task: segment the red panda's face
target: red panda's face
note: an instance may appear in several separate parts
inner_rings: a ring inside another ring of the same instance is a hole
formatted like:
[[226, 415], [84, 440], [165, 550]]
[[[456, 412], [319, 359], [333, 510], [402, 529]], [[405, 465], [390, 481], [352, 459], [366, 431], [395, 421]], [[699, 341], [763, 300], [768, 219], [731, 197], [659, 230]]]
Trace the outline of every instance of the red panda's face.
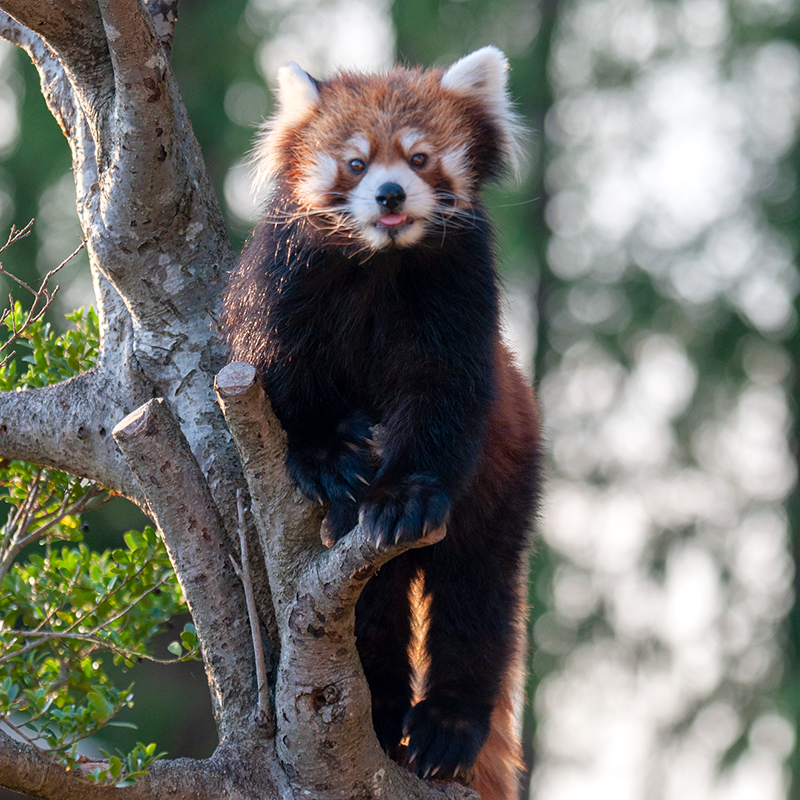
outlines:
[[[390, 246], [411, 246], [420, 241], [427, 233], [446, 230], [447, 225], [457, 226], [473, 202], [476, 187], [465, 144], [444, 140], [428, 127], [422, 129], [402, 125], [401, 121], [391, 119], [379, 124], [349, 128], [362, 131], [327, 142], [316, 152], [308, 152], [299, 165], [293, 189], [298, 203], [314, 212], [326, 210], [341, 228], [353, 236], [360, 237], [370, 248], [379, 249]], [[326, 138], [318, 131], [308, 139], [321, 143]]]
[[337, 239], [361, 242], [367, 250], [413, 246], [429, 235], [442, 237], [471, 223], [471, 212], [482, 184], [497, 173], [513, 155], [517, 128], [505, 91], [505, 58], [495, 48], [482, 48], [444, 72], [397, 68], [383, 77], [343, 73], [325, 82], [316, 82], [294, 64], [283, 68], [279, 76], [280, 111], [265, 130], [255, 156], [263, 179], [279, 178], [308, 218]]

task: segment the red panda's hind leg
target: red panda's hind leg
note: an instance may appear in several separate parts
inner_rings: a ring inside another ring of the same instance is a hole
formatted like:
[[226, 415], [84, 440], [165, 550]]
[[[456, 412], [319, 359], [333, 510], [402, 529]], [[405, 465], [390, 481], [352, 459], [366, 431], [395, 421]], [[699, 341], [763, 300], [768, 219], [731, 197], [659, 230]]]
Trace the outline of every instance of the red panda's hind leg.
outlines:
[[412, 670], [409, 651], [412, 627], [412, 619], [409, 592], [412, 580], [417, 570], [413, 553], [405, 553], [388, 562], [366, 585], [357, 604], [355, 628], [358, 651], [371, 692], [373, 725], [382, 748], [395, 760], [399, 760], [403, 721], [412, 703]]
[[526, 613], [519, 594], [526, 570], [527, 530], [531, 499], [511, 482], [486, 482], [487, 472], [479, 472], [476, 482], [455, 507], [447, 535], [439, 544], [418, 551], [429, 603], [429, 625], [425, 641], [429, 662], [425, 678], [423, 700], [412, 708], [406, 720], [410, 767], [421, 777], [449, 778], [469, 776], [491, 732], [494, 712], [504, 700], [505, 686], [521, 652], [520, 631]]

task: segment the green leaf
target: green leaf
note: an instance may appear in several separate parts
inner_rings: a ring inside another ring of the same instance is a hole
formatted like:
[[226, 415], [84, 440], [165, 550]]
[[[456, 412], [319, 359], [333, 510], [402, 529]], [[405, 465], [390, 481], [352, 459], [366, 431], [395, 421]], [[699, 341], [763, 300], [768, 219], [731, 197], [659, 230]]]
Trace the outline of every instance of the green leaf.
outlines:
[[182, 652], [181, 642], [174, 641], [169, 644], [167, 648], [169, 652], [176, 656], [181, 656]]
[[[3, 519], [30, 518], [32, 526], [20, 532], [8, 524], [0, 529], [0, 546], [9, 547], [9, 537], [40, 531], [41, 543], [24, 549], [0, 581], [0, 656], [4, 657], [0, 687], [0, 722], [12, 716], [33, 742], [65, 766], [75, 765], [77, 742], [108, 725], [135, 729], [135, 724], [115, 721], [115, 714], [133, 702], [132, 686], [116, 687], [104, 665], [110, 652], [113, 662], [132, 666], [152, 649], [153, 640], [173, 615], [185, 611], [185, 604], [163, 543], [153, 528], [125, 533], [123, 547], [101, 553], [90, 550], [82, 541], [80, 513], [67, 513], [79, 502], [97, 504], [109, 496], [103, 488], [64, 473], [20, 461], [0, 462], [0, 513]], [[95, 311], [80, 309], [67, 317], [75, 327], [60, 337], [41, 321], [30, 326], [16, 343], [28, 351], [21, 360], [0, 367], [0, 390], [9, 391], [44, 385], [70, 377], [94, 365], [99, 343], [99, 328]], [[156, 745], [138, 744], [130, 753], [110, 756], [107, 767], [93, 770], [91, 780], [117, 785], [145, 772], [156, 757]], [[26, 322], [26, 312], [17, 303], [11, 313], [17, 330]], [[0, 329], [8, 335], [13, 327], [6, 318]], [[44, 635], [39, 639], [29, 635], [34, 631]], [[177, 641], [177, 657], [184, 651]], [[150, 591], [159, 582], [159, 591]]]

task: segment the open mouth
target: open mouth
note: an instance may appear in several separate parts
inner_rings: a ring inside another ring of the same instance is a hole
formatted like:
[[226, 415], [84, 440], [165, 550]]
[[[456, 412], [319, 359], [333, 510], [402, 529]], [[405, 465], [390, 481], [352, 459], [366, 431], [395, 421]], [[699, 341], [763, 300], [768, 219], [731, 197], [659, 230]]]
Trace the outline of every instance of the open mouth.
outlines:
[[413, 219], [403, 214], [393, 213], [381, 216], [378, 221], [381, 225], [390, 231], [399, 229], [412, 223]]

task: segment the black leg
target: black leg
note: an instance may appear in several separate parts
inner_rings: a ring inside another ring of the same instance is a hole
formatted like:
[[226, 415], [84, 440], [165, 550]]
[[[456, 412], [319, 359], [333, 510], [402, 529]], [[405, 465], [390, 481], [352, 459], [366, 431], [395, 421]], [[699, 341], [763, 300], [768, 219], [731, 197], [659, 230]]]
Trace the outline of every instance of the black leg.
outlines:
[[360, 658], [371, 691], [373, 724], [381, 746], [391, 756], [397, 758], [402, 732], [403, 720], [411, 706], [412, 695], [411, 682], [411, 668], [408, 650], [411, 633], [411, 612], [409, 598], [409, 588], [417, 567], [411, 553], [406, 553], [387, 563], [367, 584], [357, 604], [355, 630]]
[[426, 592], [430, 600], [429, 625], [426, 643], [429, 660], [424, 699], [409, 712], [404, 727], [409, 738], [409, 760], [411, 768], [421, 776], [445, 778], [469, 771], [489, 733], [491, 715], [514, 648], [521, 609], [518, 588], [525, 534], [522, 524], [508, 526], [508, 517], [500, 530], [476, 514], [471, 517], [457, 513], [443, 541], [418, 552], [424, 573]]

